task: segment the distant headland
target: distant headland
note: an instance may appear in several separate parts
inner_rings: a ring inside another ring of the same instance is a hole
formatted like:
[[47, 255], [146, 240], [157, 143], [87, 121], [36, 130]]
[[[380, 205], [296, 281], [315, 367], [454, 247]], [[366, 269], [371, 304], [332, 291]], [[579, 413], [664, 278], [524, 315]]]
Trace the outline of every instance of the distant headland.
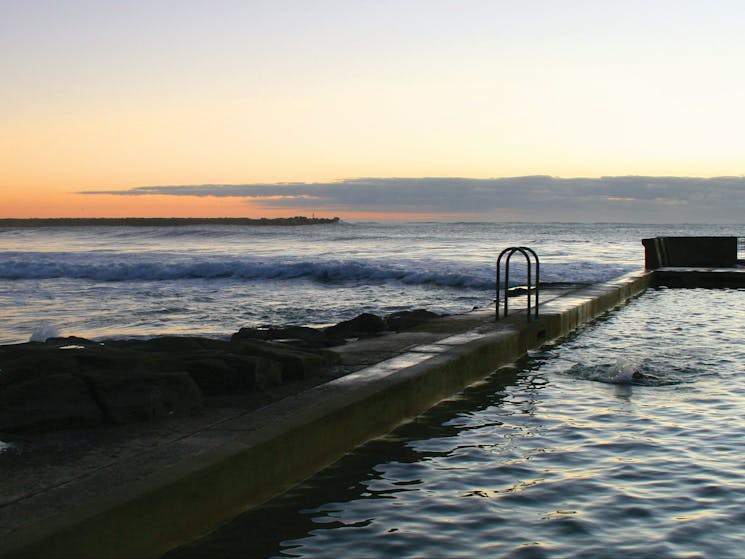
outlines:
[[203, 225], [290, 226], [327, 224], [334, 224], [340, 221], [340, 217], [323, 218], [296, 216], [285, 218], [166, 218], [139, 218], [135, 217], [119, 218], [0, 218], [0, 227], [47, 227], [70, 226], [180, 226]]

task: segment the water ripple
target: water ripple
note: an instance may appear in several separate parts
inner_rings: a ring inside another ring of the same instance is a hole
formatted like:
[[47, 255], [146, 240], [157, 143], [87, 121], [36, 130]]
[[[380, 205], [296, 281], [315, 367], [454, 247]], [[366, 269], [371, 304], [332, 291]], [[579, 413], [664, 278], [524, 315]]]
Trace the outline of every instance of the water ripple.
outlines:
[[[743, 291], [691, 291], [656, 290], [560, 344], [544, 348], [521, 363], [524, 369], [497, 371], [489, 382], [467, 389], [461, 397], [443, 403], [390, 435], [363, 446], [328, 469], [259, 510], [248, 512], [203, 540], [169, 554], [173, 557], [434, 557], [593, 558], [597, 557], [712, 558], [739, 557], [745, 530], [745, 434], [741, 416], [745, 398], [745, 352], [740, 341], [745, 305]], [[659, 378], [662, 382], [600, 382], [581, 371], [616, 375], [627, 363]], [[704, 321], [690, 309], [692, 302], [710, 307], [724, 304], [732, 319]]]

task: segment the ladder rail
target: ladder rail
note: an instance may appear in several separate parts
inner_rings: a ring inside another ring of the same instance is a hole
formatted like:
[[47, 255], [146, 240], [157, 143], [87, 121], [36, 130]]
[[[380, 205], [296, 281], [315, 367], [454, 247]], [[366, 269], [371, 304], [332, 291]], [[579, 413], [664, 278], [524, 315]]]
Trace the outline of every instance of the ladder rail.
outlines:
[[499, 295], [501, 275], [502, 259], [505, 258], [504, 303], [504, 317], [508, 317], [508, 311], [509, 305], [508, 300], [509, 274], [510, 260], [517, 251], [525, 257], [527, 266], [527, 320], [531, 321], [531, 302], [533, 274], [532, 269], [534, 259], [535, 265], [535, 303], [534, 318], [538, 318], [539, 313], [540, 295], [540, 261], [535, 251], [529, 247], [521, 246], [513, 246], [505, 249], [499, 254], [496, 265], [496, 285], [495, 318], [499, 321], [499, 315], [500, 295]]

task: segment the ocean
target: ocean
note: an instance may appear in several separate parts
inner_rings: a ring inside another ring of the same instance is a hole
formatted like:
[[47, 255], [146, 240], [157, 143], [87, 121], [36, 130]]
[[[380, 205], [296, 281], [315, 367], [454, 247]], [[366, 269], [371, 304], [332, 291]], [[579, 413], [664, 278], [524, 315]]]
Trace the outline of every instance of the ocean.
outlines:
[[[607, 280], [644, 266], [641, 238], [663, 235], [744, 235], [744, 225], [669, 225], [550, 223], [452, 223], [430, 222], [392, 223], [340, 223], [300, 226], [250, 226], [238, 225], [1, 227], [0, 235], [0, 344], [19, 343], [59, 335], [98, 339], [153, 336], [166, 334], [226, 337], [243, 326], [290, 325], [324, 326], [352, 318], [365, 311], [381, 315], [422, 307], [438, 313], [458, 313], [493, 304], [496, 257], [503, 248], [516, 245], [532, 247], [541, 259], [541, 283], [589, 283]], [[512, 283], [521, 283], [521, 265], [514, 259]]]

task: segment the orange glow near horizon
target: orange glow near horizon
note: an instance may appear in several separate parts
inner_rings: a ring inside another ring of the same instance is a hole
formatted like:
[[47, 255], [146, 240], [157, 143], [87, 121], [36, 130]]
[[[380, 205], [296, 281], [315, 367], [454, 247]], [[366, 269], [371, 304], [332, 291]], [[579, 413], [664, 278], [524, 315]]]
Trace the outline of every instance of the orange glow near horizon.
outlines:
[[4, 200], [0, 213], [0, 217], [13, 218], [100, 217], [245, 217], [249, 218], [268, 217], [290, 217], [297, 214], [297, 210], [273, 209], [264, 209], [243, 198], [233, 197], [201, 197], [156, 195], [144, 196], [98, 195], [65, 194], [54, 193], [35, 200], [20, 196]]
[[348, 220], [407, 220], [464, 219], [464, 214], [419, 213], [407, 212], [332, 211], [321, 208], [317, 211], [265, 207], [241, 197], [204, 197], [155, 195], [139, 196], [62, 194], [49, 195], [39, 200], [32, 200], [20, 193], [13, 196], [4, 196], [0, 218], [58, 218], [95, 217], [110, 218], [137, 217], [191, 217], [208, 218], [229, 217], [262, 218], [290, 217], [301, 215], [327, 218], [336, 217]]

